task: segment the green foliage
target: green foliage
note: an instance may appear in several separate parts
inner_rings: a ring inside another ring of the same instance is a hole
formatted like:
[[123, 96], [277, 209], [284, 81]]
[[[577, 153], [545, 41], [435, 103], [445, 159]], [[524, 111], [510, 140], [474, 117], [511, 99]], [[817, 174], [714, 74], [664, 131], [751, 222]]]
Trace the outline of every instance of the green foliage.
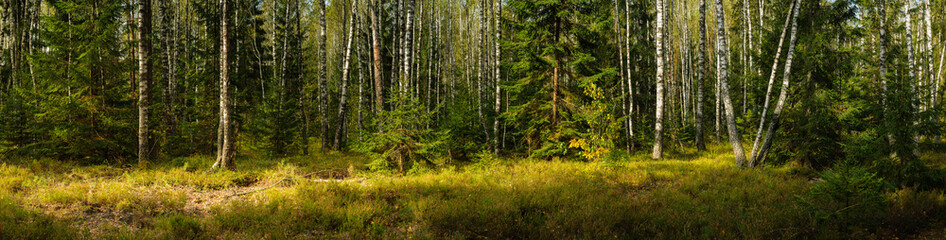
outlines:
[[602, 64], [614, 53], [605, 36], [613, 33], [608, 26], [613, 21], [608, 15], [610, 2], [602, 1], [510, 1], [509, 6], [515, 18], [510, 23], [515, 37], [508, 48], [517, 54], [512, 68], [520, 77], [508, 90], [513, 93], [511, 101], [513, 105], [505, 115], [508, 120], [517, 130], [516, 135], [524, 141], [530, 155], [539, 158], [550, 158], [568, 155], [568, 141], [581, 137], [592, 138], [595, 146], [612, 144], [610, 139], [595, 139], [606, 133], [614, 133], [616, 119], [608, 118], [619, 105], [604, 99], [613, 91], [618, 91], [616, 78], [617, 70]]
[[368, 165], [373, 171], [388, 171], [395, 170], [399, 172], [403, 172], [418, 164], [432, 164], [443, 157], [446, 151], [445, 144], [449, 136], [449, 131], [436, 131], [427, 127], [431, 122], [431, 117], [436, 112], [427, 112], [424, 107], [415, 100], [398, 97], [394, 99], [396, 108], [381, 115], [378, 121], [382, 131], [370, 135], [355, 148], [359, 151], [367, 155], [373, 160]]
[[[836, 127], [841, 124], [834, 109], [832, 109], [832, 103], [838, 100], [835, 93], [827, 91], [815, 90], [803, 101], [799, 101], [798, 105], [786, 114], [782, 124], [784, 130], [779, 132], [778, 138], [781, 142], [773, 149], [774, 157], [799, 162], [819, 169], [828, 167], [845, 158], [840, 129]], [[803, 81], [800, 85], [804, 86], [809, 83]]]
[[865, 168], [845, 165], [837, 165], [834, 169], [825, 171], [820, 174], [821, 182], [814, 185], [806, 195], [796, 196], [802, 204], [812, 209], [814, 216], [823, 224], [834, 226], [843, 231], [853, 230], [860, 227], [875, 227], [882, 215], [877, 213], [883, 210], [887, 200], [884, 195], [885, 190], [882, 178], [877, 177], [876, 174], [868, 172]]
[[51, 16], [42, 18], [39, 37], [48, 51], [37, 52], [30, 57], [31, 64], [39, 65], [29, 78], [18, 79], [31, 82], [12, 89], [1, 96], [4, 104], [0, 104], [0, 110], [4, 113], [0, 120], [0, 151], [17, 155], [66, 159], [79, 159], [91, 163], [99, 163], [122, 158], [134, 151], [134, 106], [126, 94], [131, 92], [122, 67], [134, 61], [121, 57], [122, 46], [119, 42], [119, 18], [123, 9], [120, 1], [108, 0], [50, 1]]

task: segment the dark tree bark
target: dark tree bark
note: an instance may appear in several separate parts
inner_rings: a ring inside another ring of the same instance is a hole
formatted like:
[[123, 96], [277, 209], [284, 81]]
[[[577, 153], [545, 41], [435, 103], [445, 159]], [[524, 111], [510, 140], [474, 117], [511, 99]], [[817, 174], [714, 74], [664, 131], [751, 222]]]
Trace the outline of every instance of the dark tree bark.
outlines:
[[371, 0], [372, 5], [369, 11], [371, 15], [372, 47], [373, 66], [374, 86], [376, 106], [375, 110], [377, 115], [383, 110], [383, 98], [381, 58], [381, 48], [378, 35], [380, 26], [378, 18], [378, 10], [379, 6], [377, 0]]

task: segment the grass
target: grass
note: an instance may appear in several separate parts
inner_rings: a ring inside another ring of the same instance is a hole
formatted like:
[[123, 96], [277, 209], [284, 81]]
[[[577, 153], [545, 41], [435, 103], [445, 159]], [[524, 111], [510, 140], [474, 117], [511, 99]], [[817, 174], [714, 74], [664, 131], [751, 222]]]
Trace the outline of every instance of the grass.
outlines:
[[[612, 161], [590, 162], [499, 159], [459, 167], [451, 166], [405, 175], [386, 175], [363, 172], [366, 159], [358, 156], [332, 153], [311, 157], [297, 157], [274, 160], [240, 159], [237, 172], [206, 172], [212, 159], [204, 157], [182, 158], [141, 171], [118, 167], [61, 165], [49, 160], [21, 161], [0, 165], [0, 239], [102, 238], [107, 239], [410, 239], [654, 239], [877, 238], [906, 237], [935, 225], [946, 212], [946, 196], [940, 191], [919, 192], [907, 189], [887, 194], [888, 205], [876, 214], [886, 220], [875, 225], [835, 226], [798, 200], [812, 185], [812, 171], [791, 165], [749, 170], [736, 169], [725, 146], [714, 146], [706, 153], [673, 153], [666, 160], [652, 161], [638, 155]], [[311, 180], [339, 176], [319, 174], [328, 168], [348, 180], [336, 181]]]

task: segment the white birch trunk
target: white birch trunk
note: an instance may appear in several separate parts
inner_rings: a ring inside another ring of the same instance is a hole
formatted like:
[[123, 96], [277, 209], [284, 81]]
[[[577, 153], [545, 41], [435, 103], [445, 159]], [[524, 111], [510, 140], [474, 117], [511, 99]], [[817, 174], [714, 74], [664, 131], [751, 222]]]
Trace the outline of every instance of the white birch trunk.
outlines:
[[[778, 101], [773, 113], [772, 120], [766, 133], [764, 142], [758, 152], [752, 155], [752, 158], [749, 163], [749, 167], [754, 167], [757, 163], [760, 164], [762, 163], [769, 150], [779, 123], [780, 117], [787, 97], [789, 85], [791, 77], [791, 69], [794, 55], [794, 51], [797, 40], [797, 16], [801, 6], [800, 2], [796, 1], [793, 3], [792, 18], [791, 17], [792, 27], [790, 39], [783, 76], [783, 81]], [[754, 144], [753, 151], [756, 148]]]
[[717, 31], [718, 61], [719, 69], [717, 74], [720, 85], [721, 96], [725, 109], [729, 139], [733, 149], [736, 165], [740, 167], [744, 166], [746, 161], [746, 157], [743, 149], [741, 136], [736, 125], [734, 109], [730, 95], [729, 88], [727, 66], [728, 68], [728, 57], [729, 51], [725, 29], [726, 24], [725, 19], [725, 13], [723, 7], [722, 0], [716, 0], [717, 24]]
[[152, 74], [150, 58], [152, 53], [152, 31], [152, 8], [151, 0], [139, 0], [139, 16], [138, 20], [139, 28], [139, 41], [138, 46], [139, 74], [140, 78], [138, 88], [139, 92], [138, 101], [138, 154], [139, 164], [143, 165], [150, 161], [150, 145], [149, 141], [150, 135], [149, 123], [150, 91]]
[[235, 137], [231, 122], [230, 99], [229, 62], [229, 30], [227, 13], [229, 12], [228, 4], [229, 0], [221, 0], [222, 8], [221, 6], [220, 49], [220, 98], [219, 96], [220, 106], [218, 132], [221, 137], [219, 146], [219, 151], [217, 154], [217, 160], [211, 169], [235, 169], [234, 161], [235, 153], [234, 145]]
[[704, 138], [703, 112], [705, 72], [706, 68], [706, 47], [706, 0], [701, 0], [699, 10], [700, 15], [699, 22], [699, 49], [697, 55], [697, 68], [696, 72], [697, 78], [697, 97], [695, 114], [696, 140], [696, 144], [698, 151], [705, 151], [706, 149]]
[[655, 35], [656, 51], [656, 58], [657, 68], [655, 76], [656, 78], [656, 99], [655, 134], [653, 146], [652, 158], [656, 160], [662, 158], [663, 117], [664, 99], [664, 85], [663, 81], [664, 73], [663, 31], [664, 27], [664, 21], [663, 0], [656, 0], [656, 31]]
[[754, 166], [754, 164], [758, 159], [758, 155], [759, 145], [761, 140], [766, 119], [770, 106], [771, 96], [775, 80], [780, 59], [781, 52], [785, 37], [791, 22], [794, 17], [794, 12], [796, 1], [793, 1], [790, 7], [789, 15], [786, 17], [782, 33], [781, 33], [778, 46], [771, 70], [766, 93], [764, 105], [760, 119], [759, 125], [749, 158], [750, 167]]
[[337, 125], [334, 138], [334, 145], [335, 150], [341, 150], [345, 148], [345, 143], [347, 124], [347, 92], [351, 60], [351, 53], [354, 37], [354, 31], [357, 19], [356, 14], [357, 0], [352, 2], [352, 11], [348, 21], [350, 22], [346, 47], [342, 69], [339, 107], [337, 121]]

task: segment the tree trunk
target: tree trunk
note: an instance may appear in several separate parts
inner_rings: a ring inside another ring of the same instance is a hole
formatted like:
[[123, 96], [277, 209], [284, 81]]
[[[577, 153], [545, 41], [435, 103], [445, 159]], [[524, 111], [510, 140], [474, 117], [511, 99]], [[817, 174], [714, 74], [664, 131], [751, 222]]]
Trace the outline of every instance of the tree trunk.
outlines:
[[326, 15], [326, 10], [325, 1], [318, 1], [320, 17], [319, 18], [319, 51], [318, 61], [319, 67], [318, 85], [319, 91], [320, 126], [321, 136], [321, 148], [323, 152], [330, 146], [330, 140], [328, 112], [327, 68], [327, 62]]
[[[624, 79], [630, 77], [625, 72], [627, 65], [625, 64], [624, 45], [624, 41], [622, 33], [624, 29], [621, 25], [620, 17], [621, 15], [618, 0], [614, 0], [614, 14], [613, 18], [615, 35], [615, 44], [618, 51], [619, 68], [620, 72], [618, 73], [622, 96], [628, 96], [627, 88]], [[627, 99], [622, 99], [622, 113], [629, 119], [631, 115], [627, 115]], [[630, 151], [630, 135], [627, 131], [628, 141], [625, 142], [627, 151]], [[630, 129], [628, 125], [621, 123], [625, 125], [626, 129]]]
[[936, 105], [936, 101], [939, 89], [939, 84], [935, 81], [934, 70], [934, 49], [932, 43], [933, 39], [932, 32], [932, 22], [930, 3], [931, 0], [926, 0], [924, 7], [924, 16], [926, 31], [925, 41], [927, 53], [926, 59], [927, 58], [928, 65], [926, 76], [928, 84], [931, 85], [929, 103], [929, 109], [933, 109], [933, 111], [937, 111]]
[[374, 86], [376, 105], [375, 111], [378, 115], [383, 109], [383, 96], [382, 83], [381, 48], [378, 35], [380, 26], [379, 24], [377, 11], [379, 7], [377, 1], [379, 0], [371, 0], [372, 5], [369, 11], [371, 15], [372, 35], [372, 48], [373, 64]]
[[[367, 31], [363, 32], [367, 23], [365, 20], [358, 20], [357, 22], [359, 31], [358, 32], [358, 40], [356, 49], [358, 74], [358, 93], [357, 106], [358, 110], [357, 115], [357, 121], [359, 130], [358, 133], [359, 142], [363, 141], [363, 137], [365, 130], [363, 119], [364, 95], [364, 84], [365, 72], [367, 72], [367, 66], [365, 49], [366, 43], [366, 39], [368, 35]], [[370, 7], [365, 11], [371, 11]]]
[[151, 85], [152, 75], [150, 58], [152, 53], [152, 35], [151, 31], [152, 25], [152, 11], [151, 0], [139, 0], [139, 17], [138, 21], [139, 27], [139, 41], [138, 46], [139, 74], [140, 78], [138, 86], [139, 91], [138, 102], [138, 112], [139, 118], [138, 125], [138, 150], [139, 166], [143, 166], [150, 161], [150, 145], [149, 114]]
[[906, 17], [906, 43], [908, 58], [908, 78], [911, 94], [910, 102], [911, 100], [913, 124], [912, 149], [913, 156], [918, 158], [920, 155], [920, 151], [918, 147], [919, 139], [916, 128], [919, 124], [919, 118], [918, 107], [916, 99], [918, 93], [916, 85], [918, 84], [915, 72], [916, 67], [913, 43], [912, 16], [910, 12], [912, 5], [910, 0], [908, 0], [904, 6], [904, 13]]
[[234, 159], [235, 155], [235, 131], [231, 122], [230, 100], [229, 57], [229, 38], [228, 19], [227, 15], [229, 11], [228, 4], [229, 0], [221, 0], [220, 17], [221, 21], [220, 30], [220, 95], [219, 99], [220, 107], [218, 131], [221, 136], [218, 140], [220, 147], [216, 162], [211, 169], [235, 169]]
[[404, 37], [402, 47], [401, 45], [403, 59], [401, 63], [402, 69], [400, 80], [402, 84], [402, 92], [405, 94], [409, 94], [408, 89], [412, 70], [411, 67], [413, 40], [412, 38], [414, 18], [414, 0], [404, 0], [405, 18], [405, 24], [403, 29], [402, 29]]
[[730, 95], [729, 88], [727, 71], [729, 50], [725, 30], [726, 25], [725, 18], [725, 13], [723, 7], [722, 0], [716, 0], [717, 26], [718, 63], [719, 67], [717, 75], [720, 86], [721, 96], [725, 110], [727, 123], [727, 129], [729, 134], [729, 138], [733, 149], [736, 165], [740, 167], [744, 166], [746, 162], [746, 158], [742, 144], [741, 136], [736, 125], [734, 109]]
[[[886, 73], [887, 75], [886, 50], [887, 46], [886, 27], [886, 0], [880, 0], [878, 4], [880, 9], [878, 11], [880, 24], [879, 35], [880, 45], [878, 51], [879, 63], [880, 65], [878, 69], [882, 87], [882, 96], [881, 101], [883, 106], [884, 124], [882, 125], [886, 126], [890, 124], [892, 119], [890, 115], [888, 101], [890, 93], [888, 87]], [[891, 151], [889, 156], [893, 158], [897, 155], [893, 148], [895, 140], [891, 131], [887, 130], [886, 137]]]
[[495, 2], [495, 7], [494, 16], [496, 27], [494, 28], [495, 34], [494, 45], [495, 51], [494, 62], [495, 80], [494, 78], [495, 88], [494, 96], [495, 100], [494, 110], [496, 114], [493, 124], [493, 153], [498, 155], [499, 147], [499, 121], [501, 112], [501, 90], [500, 86], [501, 82], [501, 49], [500, 44], [502, 28], [501, 24], [502, 10], [502, 1], [500, 0]]
[[164, 65], [163, 72], [166, 83], [163, 90], [163, 94], [165, 117], [165, 123], [169, 129], [167, 130], [170, 132], [174, 131], [176, 118], [174, 113], [175, 105], [173, 93], [176, 92], [177, 84], [176, 80], [174, 77], [174, 59], [172, 51], [173, 45], [173, 33], [171, 27], [171, 23], [173, 16], [170, 11], [171, 0], [166, 0], [161, 2], [161, 34], [163, 38], [162, 45], [163, 59]]
[[630, 53], [631, 31], [630, 4], [630, 0], [625, 0], [625, 50], [626, 48], [625, 57], [627, 62], [625, 79], [628, 92], [628, 101], [627, 120], [629, 140], [628, 152], [629, 151], [634, 148], [634, 121], [635, 102], [634, 100], [635, 90], [631, 76], [631, 57]]
[[[300, 116], [300, 121], [302, 124], [301, 136], [302, 146], [302, 151], [304, 156], [309, 156], [309, 141], [308, 137], [310, 127], [309, 114], [307, 110], [306, 102], [310, 99], [308, 93], [309, 92], [304, 89], [306, 76], [305, 65], [298, 62], [296, 65], [298, 73], [299, 89], [298, 104]], [[296, 0], [294, 3], [294, 11], [296, 15], [295, 22], [295, 30], [296, 37], [300, 43], [304, 37], [302, 33], [301, 22], [300, 1]], [[303, 47], [297, 45], [295, 48], [295, 53], [299, 54], [297, 60], [301, 62], [304, 57], [301, 58]]]
[[334, 144], [335, 150], [341, 150], [345, 148], [345, 138], [347, 126], [347, 93], [350, 65], [352, 44], [354, 37], [354, 27], [356, 24], [357, 19], [356, 14], [357, 0], [352, 2], [352, 11], [349, 20], [349, 29], [343, 66], [342, 64], [341, 87], [341, 93], [339, 103], [339, 110], [337, 120], [337, 125], [335, 133]]
[[664, 39], [663, 35], [664, 23], [664, 5], [663, 0], [656, 0], [656, 37], [655, 41], [656, 45], [656, 60], [657, 68], [655, 76], [656, 76], [656, 99], [655, 134], [653, 146], [652, 158], [657, 160], [662, 158], [663, 117], [664, 101], [664, 56], [663, 47]]
[[484, 90], [484, 86], [488, 73], [486, 73], [488, 66], [486, 53], [488, 52], [489, 46], [487, 38], [489, 36], [487, 27], [489, 23], [486, 14], [486, 9], [487, 5], [486, 0], [481, 0], [478, 9], [480, 24], [479, 29], [480, 31], [477, 51], [479, 56], [477, 74], [477, 87], [476, 91], [477, 97], [477, 106], [478, 114], [487, 145], [487, 149], [491, 149], [490, 132], [487, 127], [483, 107]]
[[770, 106], [771, 96], [777, 72], [777, 68], [779, 64], [781, 52], [785, 37], [791, 22], [794, 21], [795, 16], [794, 12], [796, 1], [793, 1], [790, 7], [789, 15], [786, 17], [782, 33], [781, 32], [779, 43], [773, 63], [767, 88], [763, 110], [760, 119], [759, 125], [753, 145], [752, 149], [749, 156], [749, 166], [753, 167], [757, 161], [759, 156], [758, 151], [764, 128], [767, 114]]
[[704, 138], [703, 113], [704, 91], [704, 83], [705, 81], [704, 76], [706, 68], [705, 54], [706, 36], [705, 32], [706, 30], [706, 0], [701, 0], [700, 2], [699, 37], [699, 49], [697, 55], [697, 65], [698, 69], [696, 70], [697, 76], [697, 98], [695, 115], [696, 139], [696, 144], [698, 151], [705, 151], [706, 149]]
[[[780, 117], [788, 94], [788, 90], [791, 77], [791, 69], [793, 61], [795, 46], [797, 42], [797, 18], [802, 4], [796, 0], [792, 5], [791, 22], [792, 26], [790, 39], [783, 76], [783, 81], [777, 105], [773, 113], [772, 120], [766, 133], [764, 142], [758, 152], [753, 153], [749, 163], [749, 167], [754, 167], [757, 163], [760, 164], [762, 163], [769, 150], [779, 123]], [[752, 150], [755, 151], [755, 143]], [[768, 100], [765, 104], [768, 105]], [[758, 134], [761, 134], [761, 130]]]
[[743, 66], [742, 87], [742, 114], [745, 115], [749, 108], [749, 94], [748, 90], [749, 74], [755, 71], [752, 65], [752, 15], [749, 9], [749, 0], [743, 0], [743, 10], [745, 10], [746, 20], [746, 28], [748, 28], [748, 32], [746, 32], [746, 41], [749, 45], [743, 50], [744, 56], [748, 57], [747, 59], [743, 59], [749, 67]]
[[[939, 50], [939, 66], [936, 70], [936, 84], [937, 90], [935, 91], [939, 92], [938, 87], [939, 89], [939, 82], [942, 81], [943, 77], [943, 57], [946, 56], [946, 45], [942, 45], [944, 46]], [[934, 101], [939, 102], [939, 98], [938, 98]]]

